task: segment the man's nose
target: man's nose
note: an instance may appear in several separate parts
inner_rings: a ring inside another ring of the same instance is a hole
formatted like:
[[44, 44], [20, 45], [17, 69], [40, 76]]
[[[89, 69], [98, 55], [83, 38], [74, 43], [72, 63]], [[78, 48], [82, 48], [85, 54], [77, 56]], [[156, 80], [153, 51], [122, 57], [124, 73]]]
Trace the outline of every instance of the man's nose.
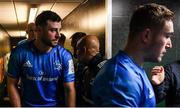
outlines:
[[166, 43], [166, 48], [169, 48], [167, 49], [172, 48], [172, 43], [171, 38], [167, 44]]

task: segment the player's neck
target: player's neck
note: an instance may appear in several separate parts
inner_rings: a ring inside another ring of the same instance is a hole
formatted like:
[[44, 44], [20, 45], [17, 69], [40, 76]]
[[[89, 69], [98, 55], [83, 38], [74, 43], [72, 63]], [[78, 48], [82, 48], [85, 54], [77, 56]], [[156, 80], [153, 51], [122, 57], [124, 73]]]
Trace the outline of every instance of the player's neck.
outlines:
[[34, 43], [34, 44], [39, 51], [45, 53], [50, 52], [52, 48], [52, 47], [46, 45], [41, 42], [40, 40], [36, 39]]
[[137, 64], [141, 67], [143, 67], [144, 63], [144, 55], [140, 49], [136, 46], [132, 45], [134, 46], [131, 45], [127, 45], [124, 50], [124, 52], [126, 52]]

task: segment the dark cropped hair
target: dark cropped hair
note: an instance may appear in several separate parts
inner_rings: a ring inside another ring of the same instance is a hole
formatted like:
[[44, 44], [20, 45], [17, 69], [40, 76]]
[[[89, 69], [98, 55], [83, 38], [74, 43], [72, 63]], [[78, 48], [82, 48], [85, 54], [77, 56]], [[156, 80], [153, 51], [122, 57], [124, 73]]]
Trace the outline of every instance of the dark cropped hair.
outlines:
[[156, 28], [154, 29], [158, 28], [161, 29], [164, 25], [165, 21], [169, 20], [173, 20], [174, 16], [174, 13], [166, 7], [162, 5], [160, 5], [153, 3], [148, 4], [142, 5], [137, 8], [133, 14], [131, 18], [130, 25], [130, 29], [129, 38], [132, 38], [140, 32], [144, 30], [146, 28]]
[[75, 33], [69, 38], [72, 39], [71, 42], [73, 45], [71, 46], [76, 47], [77, 41], [81, 38], [87, 35], [85, 34], [87, 33], [81, 32], [77, 32]]
[[39, 14], [36, 18], [35, 22], [36, 26], [46, 26], [47, 25], [47, 21], [49, 20], [55, 22], [55, 21], [60, 22], [62, 20], [59, 15], [54, 12], [50, 11], [43, 11], [43, 12]]
[[62, 33], [60, 33], [59, 41], [61, 41], [65, 42], [66, 38], [66, 36]]

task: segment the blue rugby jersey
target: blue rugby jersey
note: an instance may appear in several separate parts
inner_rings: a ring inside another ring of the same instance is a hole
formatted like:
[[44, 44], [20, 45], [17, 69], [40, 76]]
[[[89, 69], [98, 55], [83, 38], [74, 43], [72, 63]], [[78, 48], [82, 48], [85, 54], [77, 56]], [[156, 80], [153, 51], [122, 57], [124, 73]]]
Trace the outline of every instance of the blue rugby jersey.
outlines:
[[96, 77], [92, 87], [92, 93], [93, 101], [95, 102], [95, 106], [115, 106], [142, 107], [155, 107], [156, 104], [154, 92], [150, 82], [144, 70], [135, 63], [128, 55], [121, 51], [116, 55], [116, 56], [106, 62], [104, 66], [100, 71]]
[[59, 101], [64, 101], [62, 96], [57, 96], [64, 93], [59, 93], [59, 92], [64, 90], [59, 90], [60, 86], [64, 83], [69, 82], [74, 82], [74, 67], [72, 57], [70, 53], [65, 49], [62, 47], [58, 45], [51, 50], [50, 52], [46, 53], [40, 53], [34, 45], [32, 40], [31, 42], [27, 42], [17, 46], [11, 53], [10, 59], [8, 67], [8, 76], [12, 77], [13, 78], [21, 78], [22, 86], [22, 105], [25, 106], [56, 106], [57, 104], [64, 103]]

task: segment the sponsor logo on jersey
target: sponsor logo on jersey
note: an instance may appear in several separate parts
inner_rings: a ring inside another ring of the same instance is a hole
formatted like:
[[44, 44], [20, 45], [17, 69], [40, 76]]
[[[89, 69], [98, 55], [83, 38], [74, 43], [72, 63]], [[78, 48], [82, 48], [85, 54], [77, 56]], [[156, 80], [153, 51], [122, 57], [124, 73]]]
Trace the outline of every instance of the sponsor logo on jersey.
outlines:
[[74, 72], [74, 67], [73, 60], [72, 59], [68, 61], [69, 65], [68, 74], [73, 74]]
[[55, 61], [54, 63], [55, 67], [56, 70], [60, 71], [62, 69], [62, 65], [59, 61]]

